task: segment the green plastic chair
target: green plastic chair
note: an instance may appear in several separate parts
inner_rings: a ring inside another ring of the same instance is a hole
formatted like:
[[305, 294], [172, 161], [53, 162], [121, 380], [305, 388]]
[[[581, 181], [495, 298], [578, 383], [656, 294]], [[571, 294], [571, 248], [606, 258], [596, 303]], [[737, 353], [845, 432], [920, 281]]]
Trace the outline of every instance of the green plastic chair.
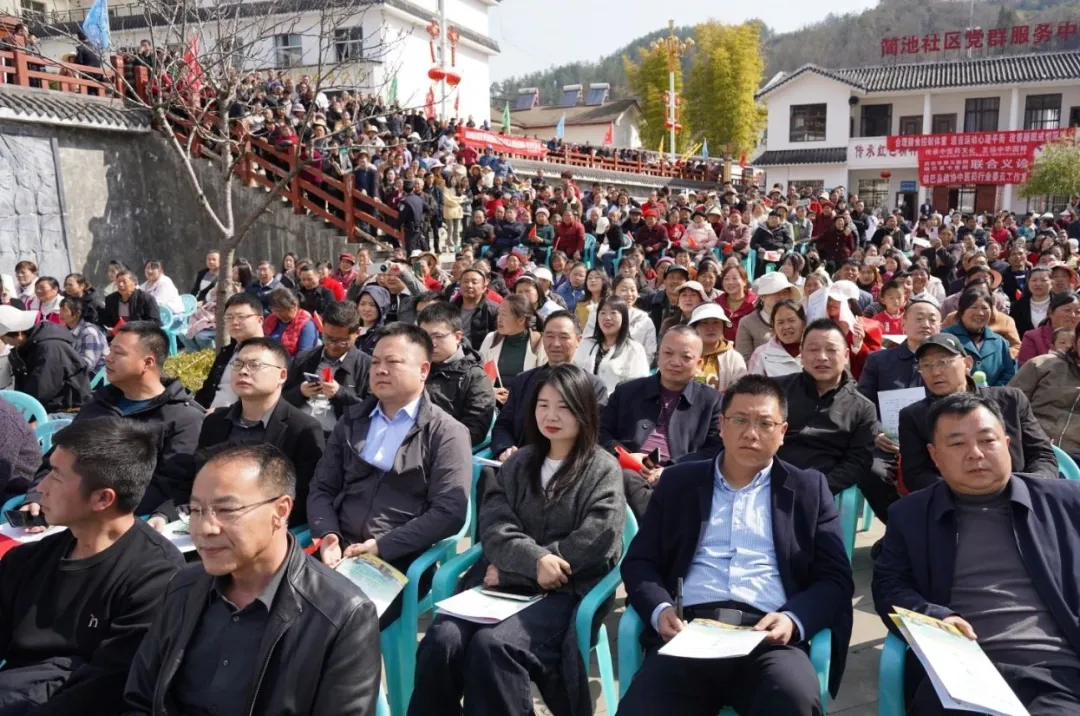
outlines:
[[595, 266], [596, 249], [596, 238], [591, 234], [586, 234], [584, 249], [582, 253], [582, 258], [583, 262], [590, 271]]
[[176, 319], [174, 313], [168, 308], [164, 306], [159, 306], [159, 313], [162, 329], [165, 333], [168, 339], [169, 345], [169, 356], [177, 355], [178, 351], [178, 331], [176, 327]]
[[1059, 472], [1068, 480], [1080, 480], [1080, 468], [1072, 458], [1057, 445], [1053, 445], [1053, 449], [1057, 459]]
[[743, 260], [743, 267], [748, 277], [748, 281], [752, 284], [756, 277], [757, 251], [751, 248]]
[[106, 369], [104, 367], [94, 375], [90, 382], [90, 388], [95, 389], [101, 386], [109, 384], [106, 373]]
[[908, 647], [905, 641], [890, 631], [885, 640], [879, 662], [878, 705], [878, 716], [906, 716], [906, 707], [904, 691], [904, 676], [906, 655]]
[[17, 408], [22, 415], [30, 422], [40, 424], [48, 422], [48, 415], [44, 407], [37, 399], [30, 395], [14, 390], [0, 390], [0, 397], [6, 400]]
[[[640, 668], [643, 660], [640, 638], [644, 630], [644, 623], [634, 609], [629, 604], [619, 622], [618, 631], [618, 653], [620, 698], [624, 697], [634, 676]], [[826, 628], [814, 635], [810, 644], [810, 658], [817, 674], [821, 699], [823, 716], [826, 712], [829, 694], [828, 687], [831, 664], [832, 637], [831, 630]], [[737, 716], [736, 712], [729, 707], [719, 711], [719, 716]]]
[[859, 502], [861, 496], [857, 487], [852, 486], [833, 498], [840, 514], [842, 536], [844, 541], [844, 547], [850, 561], [852, 557], [858, 524], [861, 513]]
[[37, 423], [34, 430], [35, 437], [37, 438], [43, 454], [49, 452], [52, 448], [52, 439], [54, 434], [72, 423], [74, 419], [56, 419]]
[[[602, 623], [593, 639], [593, 627], [599, 610], [614, 594], [621, 582], [620, 566], [630, 543], [636, 535], [638, 526], [631, 510], [627, 506], [623, 535], [623, 548], [618, 562], [612, 570], [586, 594], [580, 603], [575, 614], [575, 626], [579, 651], [587, 669], [590, 662], [590, 653], [595, 649], [601, 681], [601, 689], [608, 714], [616, 713], [618, 699], [610, 643], [606, 627]], [[439, 602], [452, 596], [462, 575], [478, 561], [482, 554], [482, 544], [475, 544], [469, 549], [446, 562], [435, 575], [432, 587], [434, 601]]]

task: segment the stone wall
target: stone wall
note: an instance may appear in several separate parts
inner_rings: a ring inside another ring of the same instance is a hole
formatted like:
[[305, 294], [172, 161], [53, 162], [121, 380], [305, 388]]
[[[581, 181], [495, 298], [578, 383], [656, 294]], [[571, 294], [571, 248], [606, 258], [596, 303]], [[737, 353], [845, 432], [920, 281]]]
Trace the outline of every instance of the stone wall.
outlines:
[[63, 277], [70, 269], [71, 263], [65, 239], [60, 195], [56, 177], [53, 142], [46, 136], [7, 134], [0, 128], [0, 272], [13, 274], [15, 263], [27, 258], [37, 263], [43, 274]]

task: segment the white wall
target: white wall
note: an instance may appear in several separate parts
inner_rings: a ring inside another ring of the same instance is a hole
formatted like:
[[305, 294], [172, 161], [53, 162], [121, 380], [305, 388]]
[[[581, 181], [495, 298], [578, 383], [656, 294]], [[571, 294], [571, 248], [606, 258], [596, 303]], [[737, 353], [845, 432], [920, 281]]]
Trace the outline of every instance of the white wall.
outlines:
[[[768, 133], [767, 146], [768, 150], [802, 149], [847, 146], [850, 112], [848, 101], [853, 91], [848, 85], [811, 73], [806, 73], [798, 78], [784, 85], [766, 97], [768, 112], [767, 129]], [[826, 137], [824, 141], [790, 143], [790, 109], [792, 105], [816, 104], [827, 103]]]
[[899, 135], [900, 118], [906, 116], [915, 116], [922, 117], [923, 109], [923, 93], [901, 95], [885, 95], [871, 94], [859, 97], [860, 102], [854, 109], [855, 120], [854, 127], [854, 136], [861, 136], [861, 120], [863, 108], [868, 105], [891, 104], [892, 108], [891, 126], [888, 134]]
[[841, 185], [848, 186], [848, 172], [846, 166], [842, 164], [828, 164], [824, 165], [800, 165], [769, 167], [765, 167], [766, 181], [764, 185], [771, 187], [774, 183], [779, 183], [786, 187], [793, 182], [798, 186], [801, 181], [808, 180], [823, 181], [825, 189], [830, 189]]
[[[613, 135], [613, 146], [620, 149], [627, 148], [633, 149], [641, 146], [640, 134], [637, 120], [639, 116], [636, 112], [626, 111], [615, 121], [615, 127]], [[600, 124], [574, 125], [567, 124], [564, 129], [564, 141], [573, 144], [582, 144], [589, 143], [597, 147], [603, 146], [604, 139], [610, 124]], [[556, 124], [546, 126], [531, 127], [526, 131], [520, 132], [530, 137], [534, 136], [546, 141], [555, 137]]]
[[[490, 37], [488, 13], [489, 6], [479, 0], [445, 0], [448, 24], [471, 30]], [[427, 11], [429, 17], [423, 22], [424, 26], [433, 18], [438, 18], [438, 0], [410, 0], [411, 3]], [[423, 37], [428, 38], [426, 30]]]

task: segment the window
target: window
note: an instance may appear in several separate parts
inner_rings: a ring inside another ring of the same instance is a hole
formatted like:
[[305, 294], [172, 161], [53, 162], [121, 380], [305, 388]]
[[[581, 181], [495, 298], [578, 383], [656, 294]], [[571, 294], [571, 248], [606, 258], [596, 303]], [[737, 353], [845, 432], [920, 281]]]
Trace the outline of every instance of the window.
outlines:
[[941, 134], [956, 133], [957, 114], [934, 114], [932, 120], [932, 126], [931, 133], [936, 134]]
[[334, 42], [338, 62], [353, 61], [363, 59], [363, 30], [362, 25], [334, 30]]
[[922, 134], [922, 116], [907, 116], [900, 118], [899, 125], [899, 135], [918, 135]]
[[222, 37], [219, 42], [219, 50], [227, 65], [232, 68], [239, 70], [243, 68], [244, 62], [242, 43], [237, 37]]
[[989, 131], [997, 131], [1000, 101], [996, 96], [989, 98], [966, 99], [964, 132]]
[[42, 18], [46, 13], [47, 9], [44, 2], [38, 2], [34, 0], [21, 0], [20, 5], [23, 18]]
[[826, 123], [827, 105], [823, 103], [808, 105], [791, 105], [790, 132], [789, 141], [796, 142], [825, 141], [826, 137]]
[[888, 179], [878, 179], [862, 179], [858, 180], [858, 197], [865, 203], [865, 208], [869, 211], [875, 211], [878, 209], [888, 207], [889, 183]]
[[1055, 129], [1059, 127], [1061, 116], [1061, 108], [1062, 94], [1047, 94], [1045, 95], [1030, 95], [1026, 97], [1024, 123], [1024, 130]]
[[860, 137], [878, 137], [889, 136], [891, 129], [891, 114], [892, 108], [891, 104], [883, 104], [879, 105], [863, 105], [861, 114]]
[[1069, 122], [1069, 127], [1080, 127], [1080, 107], [1072, 107], [1070, 111]]
[[1032, 212], [1038, 215], [1049, 211], [1058, 215], [1068, 207], [1070, 196], [1044, 195], [1043, 196], [1031, 197], [1027, 200], [1027, 211]]
[[282, 34], [274, 36], [275, 58], [275, 66], [281, 68], [285, 68], [302, 65], [302, 43], [301, 36], [297, 34]]
[[959, 188], [958, 197], [957, 210], [963, 213], [971, 214], [975, 212], [976, 185], [964, 185]]

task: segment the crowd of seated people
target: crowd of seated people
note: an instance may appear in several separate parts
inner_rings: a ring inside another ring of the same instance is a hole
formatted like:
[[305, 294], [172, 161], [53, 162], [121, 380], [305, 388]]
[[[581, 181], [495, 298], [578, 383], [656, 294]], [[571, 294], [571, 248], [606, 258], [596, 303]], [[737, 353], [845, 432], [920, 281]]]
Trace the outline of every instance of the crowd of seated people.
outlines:
[[[974, 634], [1033, 714], [1070, 713], [1080, 679], [1079, 596], [1028, 554], [1072, 554], [1077, 530], [1063, 519], [1080, 489], [1061, 479], [1055, 448], [1080, 454], [1075, 249], [1040, 218], [1038, 257], [1012, 260], [1033, 221], [1002, 221], [994, 239], [976, 221], [932, 215], [910, 227], [897, 215], [876, 226], [857, 198], [834, 191], [788, 214], [779, 188], [764, 199], [724, 191], [684, 197], [658, 193], [627, 214], [621, 256], [610, 263], [570, 242], [593, 220], [549, 196], [542, 208], [564, 214], [549, 253], [520, 240], [501, 253], [505, 227], [481, 214], [447, 270], [435, 252], [394, 250], [380, 263], [366, 250], [339, 255], [335, 266], [303, 256], [236, 262], [227, 278], [215, 253], [189, 285], [213, 309], [218, 280], [227, 281], [223, 344], [196, 392], [162, 373], [170, 346], [156, 310], [177, 291], [158, 260], [146, 262], [146, 284], [117, 264], [101, 300], [81, 275], [59, 286], [23, 261], [4, 285], [0, 330], [14, 387], [73, 419], [43, 456], [29, 449], [26, 423], [0, 411], [0, 494], [23, 496], [18, 512], [68, 529], [11, 550], [0, 566], [0, 715], [31, 713], [91, 699], [109, 713], [372, 713], [380, 682], [379, 633], [404, 613], [400, 594], [380, 615], [354, 584], [331, 569], [366, 554], [406, 572], [420, 554], [474, 522], [482, 556], [458, 587], [521, 590], [548, 598], [492, 626], [437, 615], [419, 646], [410, 713], [529, 713], [532, 681], [555, 713], [587, 713], [592, 705], [574, 635], [574, 613], [592, 587], [620, 564], [630, 607], [643, 621], [645, 658], [617, 712], [714, 714], [723, 705], [751, 714], [820, 714], [822, 705], [807, 642], [826, 627], [832, 631], [831, 693], [839, 689], [852, 623], [853, 576], [834, 498], [856, 488], [888, 528], [875, 547], [874, 604], [884, 617], [894, 604], [952, 621]], [[746, 658], [689, 662], [655, 653], [694, 618], [766, 631], [765, 641]], [[753, 231], [810, 239], [762, 267], [724, 235], [746, 217]], [[676, 230], [686, 211], [721, 220], [711, 251], [685, 245]], [[827, 259], [813, 240], [842, 221], [855, 246]], [[909, 703], [940, 712], [915, 663]], [[176, 521], [187, 525], [196, 550], [186, 564], [169, 537]], [[606, 222], [620, 199], [602, 191], [583, 196]], [[471, 504], [473, 451], [491, 450]], [[967, 568], [950, 573], [945, 551], [919, 548], [942, 541]], [[924, 389], [899, 411], [889, 392]], [[1002, 613], [980, 591], [997, 593], [1016, 609]], [[100, 361], [106, 382], [91, 392], [87, 381]], [[640, 523], [635, 540], [621, 544], [627, 519]], [[434, 580], [434, 566], [418, 576], [421, 596]], [[1003, 296], [1003, 271], [1019, 292]], [[1023, 305], [1025, 323], [1007, 312]]]

